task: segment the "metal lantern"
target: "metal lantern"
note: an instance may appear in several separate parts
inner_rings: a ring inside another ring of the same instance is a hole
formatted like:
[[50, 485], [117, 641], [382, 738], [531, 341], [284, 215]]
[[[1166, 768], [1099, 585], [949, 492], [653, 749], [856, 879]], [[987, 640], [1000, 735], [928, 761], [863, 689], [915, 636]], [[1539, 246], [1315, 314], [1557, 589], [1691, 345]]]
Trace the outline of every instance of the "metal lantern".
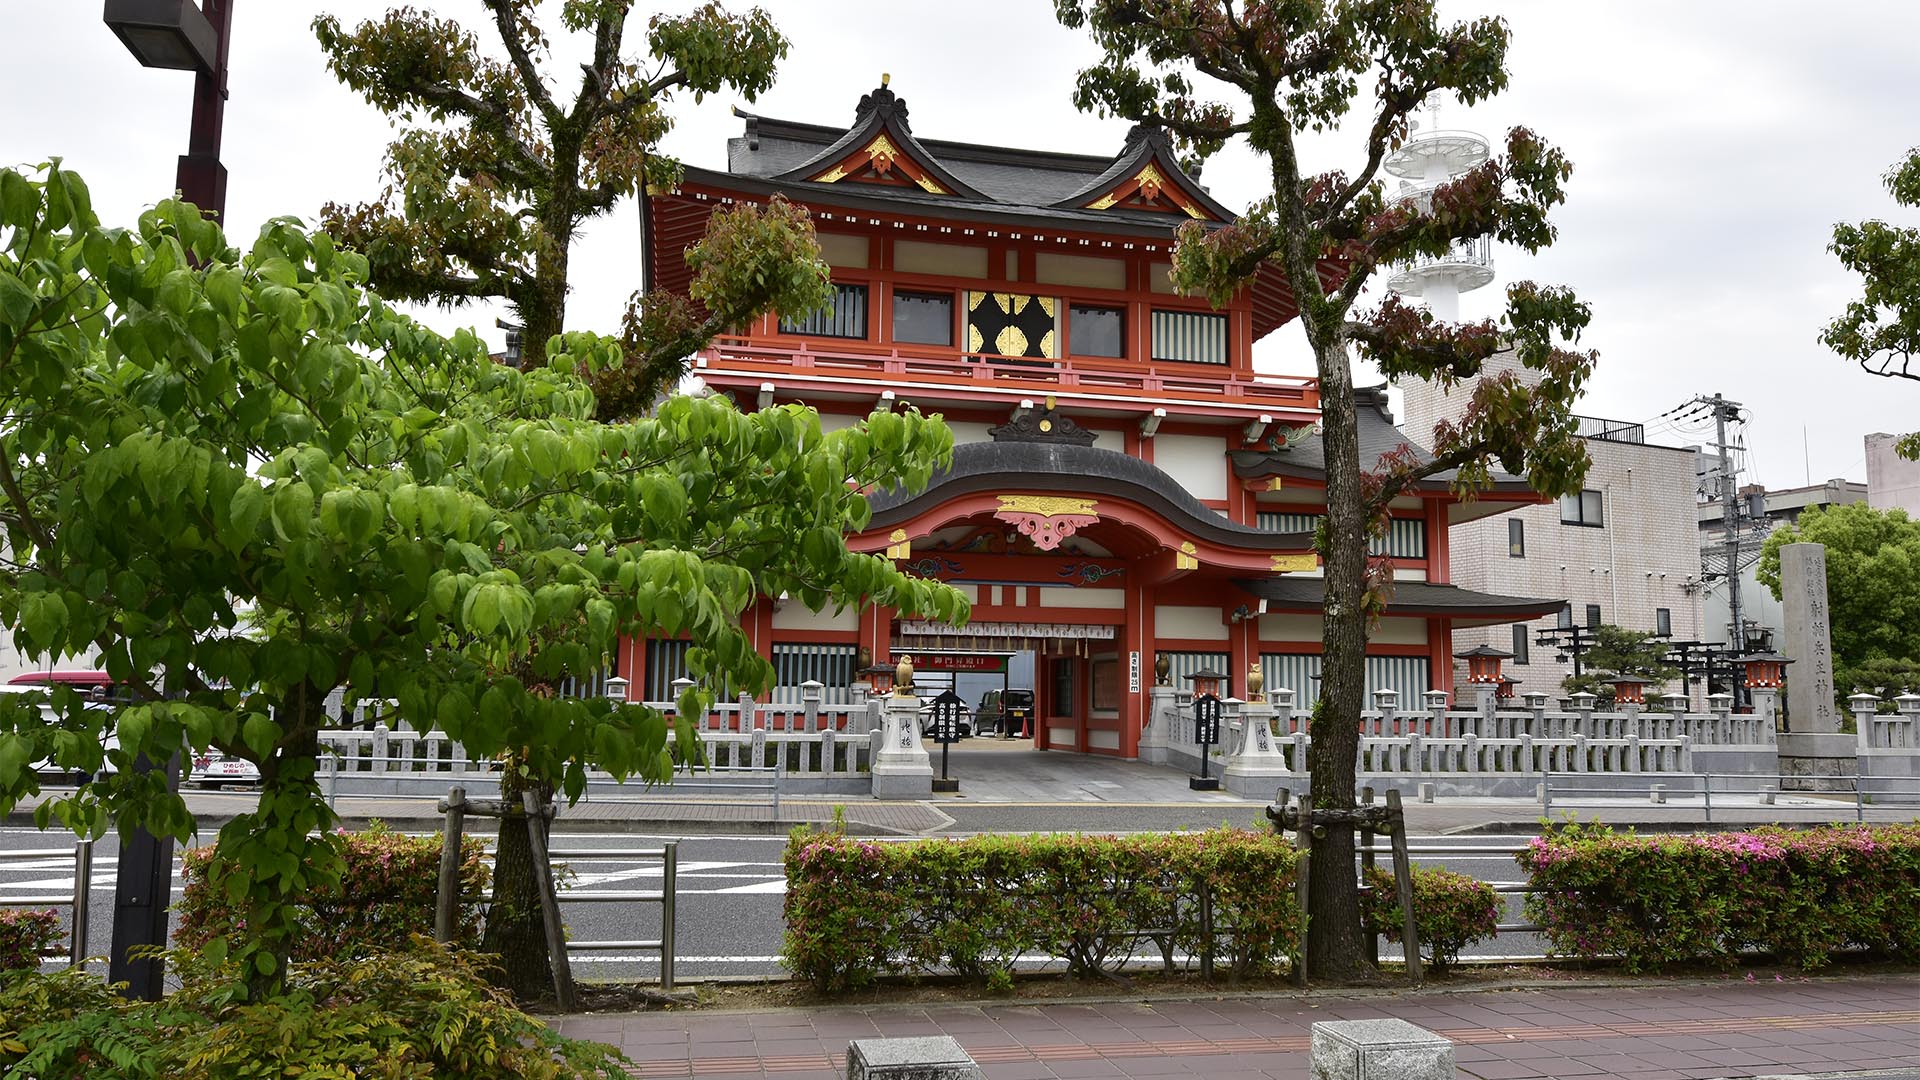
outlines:
[[877, 695], [884, 695], [892, 689], [895, 670], [893, 666], [882, 663], [874, 663], [860, 669], [856, 674], [866, 678]]
[[1501, 662], [1512, 657], [1512, 653], [1482, 645], [1465, 652], [1454, 654], [1456, 659], [1465, 659], [1468, 663], [1468, 683], [1497, 685], [1501, 678]]
[[1207, 695], [1218, 695], [1221, 683], [1227, 676], [1208, 667], [1185, 676], [1192, 684], [1192, 693], [1195, 698]]
[[1785, 666], [1793, 661], [1782, 655], [1770, 652], [1749, 655], [1739, 660], [1744, 666], [1744, 679], [1746, 687], [1776, 689], [1783, 686], [1786, 673]]
[[1651, 684], [1651, 680], [1631, 675], [1618, 675], [1607, 680], [1615, 689], [1615, 704], [1620, 705], [1645, 705], [1645, 688]]

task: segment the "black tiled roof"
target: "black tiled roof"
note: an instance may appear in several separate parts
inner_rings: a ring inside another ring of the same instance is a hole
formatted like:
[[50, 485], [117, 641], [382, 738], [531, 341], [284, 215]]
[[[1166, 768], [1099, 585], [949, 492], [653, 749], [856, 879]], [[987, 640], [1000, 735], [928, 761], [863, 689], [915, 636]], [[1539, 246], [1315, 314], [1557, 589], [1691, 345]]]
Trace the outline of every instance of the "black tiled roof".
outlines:
[[[1518, 621], [1558, 611], [1563, 606], [1563, 600], [1487, 594], [1451, 585], [1419, 582], [1396, 582], [1385, 613], [1389, 615], [1420, 616], [1478, 617], [1504, 621]], [[1280, 608], [1319, 609], [1324, 601], [1325, 582], [1321, 578], [1283, 575], [1269, 578], [1236, 579], [1235, 585], [1253, 596]]]
[[1132, 210], [1083, 211], [1084, 206], [1156, 157], [1169, 181], [1225, 222], [1237, 217], [1179, 169], [1166, 136], [1156, 128], [1136, 125], [1118, 156], [1109, 157], [1025, 150], [916, 138], [906, 122], [906, 103], [884, 85], [862, 98], [852, 126], [841, 128], [780, 120], [735, 110], [746, 122], [746, 134], [728, 141], [728, 170], [733, 177], [756, 177], [775, 184], [801, 183], [802, 188], [782, 190], [818, 197], [822, 190], [845, 186], [812, 183], [805, 177], [850, 154], [884, 126], [908, 145], [901, 148], [943, 180], [958, 180], [957, 197], [931, 195], [914, 189], [860, 184], [861, 195], [951, 209], [956, 202], [969, 202], [1044, 220], [1111, 222], [1117, 216], [1155, 225], [1163, 233], [1187, 218], [1181, 215]]
[[[1406, 444], [1422, 464], [1433, 460], [1433, 456], [1398, 427], [1388, 406], [1385, 385], [1355, 388], [1355, 406], [1360, 459], [1364, 470], [1376, 469], [1381, 458]], [[1246, 478], [1277, 476], [1316, 478], [1324, 476], [1326, 467], [1323, 437], [1318, 431], [1287, 449], [1245, 449], [1229, 453], [1236, 475]], [[1492, 491], [1529, 490], [1524, 479], [1495, 471], [1492, 476]], [[1423, 486], [1443, 487], [1451, 484], [1458, 472], [1447, 469], [1423, 481]]]

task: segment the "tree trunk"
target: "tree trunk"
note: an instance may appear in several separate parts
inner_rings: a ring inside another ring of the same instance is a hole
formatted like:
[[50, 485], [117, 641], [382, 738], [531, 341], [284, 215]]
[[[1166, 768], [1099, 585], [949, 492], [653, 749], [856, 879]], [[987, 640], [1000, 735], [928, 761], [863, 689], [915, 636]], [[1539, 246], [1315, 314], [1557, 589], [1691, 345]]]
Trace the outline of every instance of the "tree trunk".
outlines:
[[495, 858], [492, 895], [486, 917], [481, 951], [498, 954], [502, 966], [501, 983], [518, 1001], [541, 1000], [552, 993], [552, 972], [541, 908], [537, 873], [526, 829], [527, 819], [521, 808], [523, 791], [536, 791], [543, 804], [552, 798], [552, 787], [521, 776], [511, 760], [502, 773], [501, 798], [509, 813], [501, 819]]
[[[1311, 798], [1314, 809], [1352, 809], [1355, 805], [1356, 764], [1363, 699], [1367, 629], [1363, 601], [1368, 550], [1351, 371], [1344, 339], [1329, 333], [1316, 343], [1327, 489], [1327, 549], [1322, 553], [1325, 576], [1321, 697], [1311, 723]], [[1355, 862], [1355, 830], [1349, 825], [1325, 825], [1325, 835], [1314, 839], [1310, 869], [1308, 970], [1315, 978], [1340, 983], [1373, 981], [1378, 973], [1363, 930]]]
[[556, 127], [551, 133], [554, 142], [552, 157], [552, 188], [537, 212], [542, 234], [534, 262], [534, 280], [511, 297], [523, 325], [521, 366], [526, 369], [545, 367], [547, 341], [563, 331], [568, 289], [567, 280], [571, 242], [577, 223], [577, 190], [580, 150], [578, 138]]
[[[274, 713], [288, 735], [276, 752], [255, 763], [261, 774], [259, 808], [252, 817], [255, 830], [287, 828], [303, 803], [316, 804], [331, 816], [314, 776], [320, 750], [318, 732], [325, 722], [323, 691], [310, 686], [303, 692], [295, 692]], [[302, 898], [283, 891], [271, 904], [263, 904], [257, 893], [247, 912], [247, 932], [275, 961], [272, 972], [263, 973], [250, 966], [245, 975], [250, 1000], [261, 1001], [284, 992], [298, 921], [293, 907]], [[324, 828], [319, 839], [305, 838], [308, 848], [329, 842]]]

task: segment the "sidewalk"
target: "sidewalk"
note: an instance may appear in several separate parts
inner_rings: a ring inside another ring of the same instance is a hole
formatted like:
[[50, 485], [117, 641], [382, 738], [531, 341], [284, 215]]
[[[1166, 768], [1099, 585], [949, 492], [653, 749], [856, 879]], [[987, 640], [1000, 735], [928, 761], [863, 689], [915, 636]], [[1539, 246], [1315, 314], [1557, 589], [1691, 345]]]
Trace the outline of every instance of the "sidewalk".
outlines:
[[[1204, 829], [1225, 825], [1266, 828], [1265, 801], [1218, 795], [1184, 799], [1142, 800], [1120, 788], [1098, 802], [1082, 798], [976, 801], [965, 796], [890, 803], [863, 796], [798, 796], [781, 798], [778, 813], [766, 799], [730, 800], [670, 795], [595, 797], [560, 809], [556, 827], [564, 831], [634, 831], [685, 834], [782, 835], [800, 823], [827, 824], [839, 809], [850, 832], [868, 836], [951, 835], [990, 832], [1126, 832]], [[1643, 799], [1597, 800], [1572, 807], [1553, 806], [1554, 820], [1599, 820], [1614, 826], [1669, 831], [1785, 823], [1854, 822], [1852, 799], [1784, 798], [1775, 806], [1727, 807], [1716, 802], [1710, 826], [1697, 800], [1654, 805]], [[1455, 797], [1431, 803], [1407, 802], [1404, 809], [1411, 829], [1417, 833], [1536, 833], [1543, 813], [1535, 800]], [[373, 818], [412, 832], [438, 829], [442, 823], [432, 797], [340, 796], [336, 808], [347, 827], [359, 827]], [[234, 815], [257, 805], [254, 791], [181, 792], [206, 837]], [[1920, 820], [1920, 806], [1868, 808], [1869, 824]], [[31, 827], [34, 799], [28, 799], [7, 817], [6, 824]]]
[[614, 1043], [636, 1060], [641, 1078], [716, 1077], [822, 1080], [841, 1076], [850, 1039], [946, 1034], [961, 1042], [991, 1080], [1112, 1077], [1309, 1080], [1310, 1025], [1316, 1021], [1398, 1017], [1454, 1040], [1460, 1077], [1475, 1080], [1606, 1077], [1665, 1080], [1902, 1070], [1907, 1080], [1920, 1075], [1920, 981], [1889, 977], [1837, 977], [1760, 983], [1685, 981], [1497, 990], [1393, 992], [1315, 992], [1282, 996], [1236, 995], [1154, 1002], [950, 1005], [572, 1016], [553, 1022], [564, 1034]]

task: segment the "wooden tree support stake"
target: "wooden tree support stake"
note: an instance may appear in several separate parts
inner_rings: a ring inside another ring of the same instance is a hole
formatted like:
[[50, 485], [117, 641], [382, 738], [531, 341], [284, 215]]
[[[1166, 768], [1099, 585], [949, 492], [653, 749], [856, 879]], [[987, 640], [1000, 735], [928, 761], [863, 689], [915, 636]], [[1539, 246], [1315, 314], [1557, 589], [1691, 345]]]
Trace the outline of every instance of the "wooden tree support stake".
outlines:
[[551, 867], [545, 830], [546, 819], [551, 816], [551, 811], [544, 807], [536, 793], [529, 791], [522, 795], [530, 844], [545, 925], [550, 964], [558, 1004], [563, 1011], [571, 1012], [577, 1010], [577, 1001]]
[[460, 893], [460, 869], [462, 861], [463, 830], [466, 803], [464, 786], [450, 788], [447, 799], [438, 804], [445, 818], [438, 887], [436, 897], [434, 932], [436, 941], [444, 945], [453, 942], [457, 929]]
[[1417, 986], [1424, 981], [1414, 901], [1411, 867], [1409, 858], [1404, 814], [1400, 792], [1396, 789], [1389, 789], [1385, 796], [1392, 830], [1391, 839], [1397, 897], [1403, 913], [1403, 937], [1406, 967], [1410, 984]]

